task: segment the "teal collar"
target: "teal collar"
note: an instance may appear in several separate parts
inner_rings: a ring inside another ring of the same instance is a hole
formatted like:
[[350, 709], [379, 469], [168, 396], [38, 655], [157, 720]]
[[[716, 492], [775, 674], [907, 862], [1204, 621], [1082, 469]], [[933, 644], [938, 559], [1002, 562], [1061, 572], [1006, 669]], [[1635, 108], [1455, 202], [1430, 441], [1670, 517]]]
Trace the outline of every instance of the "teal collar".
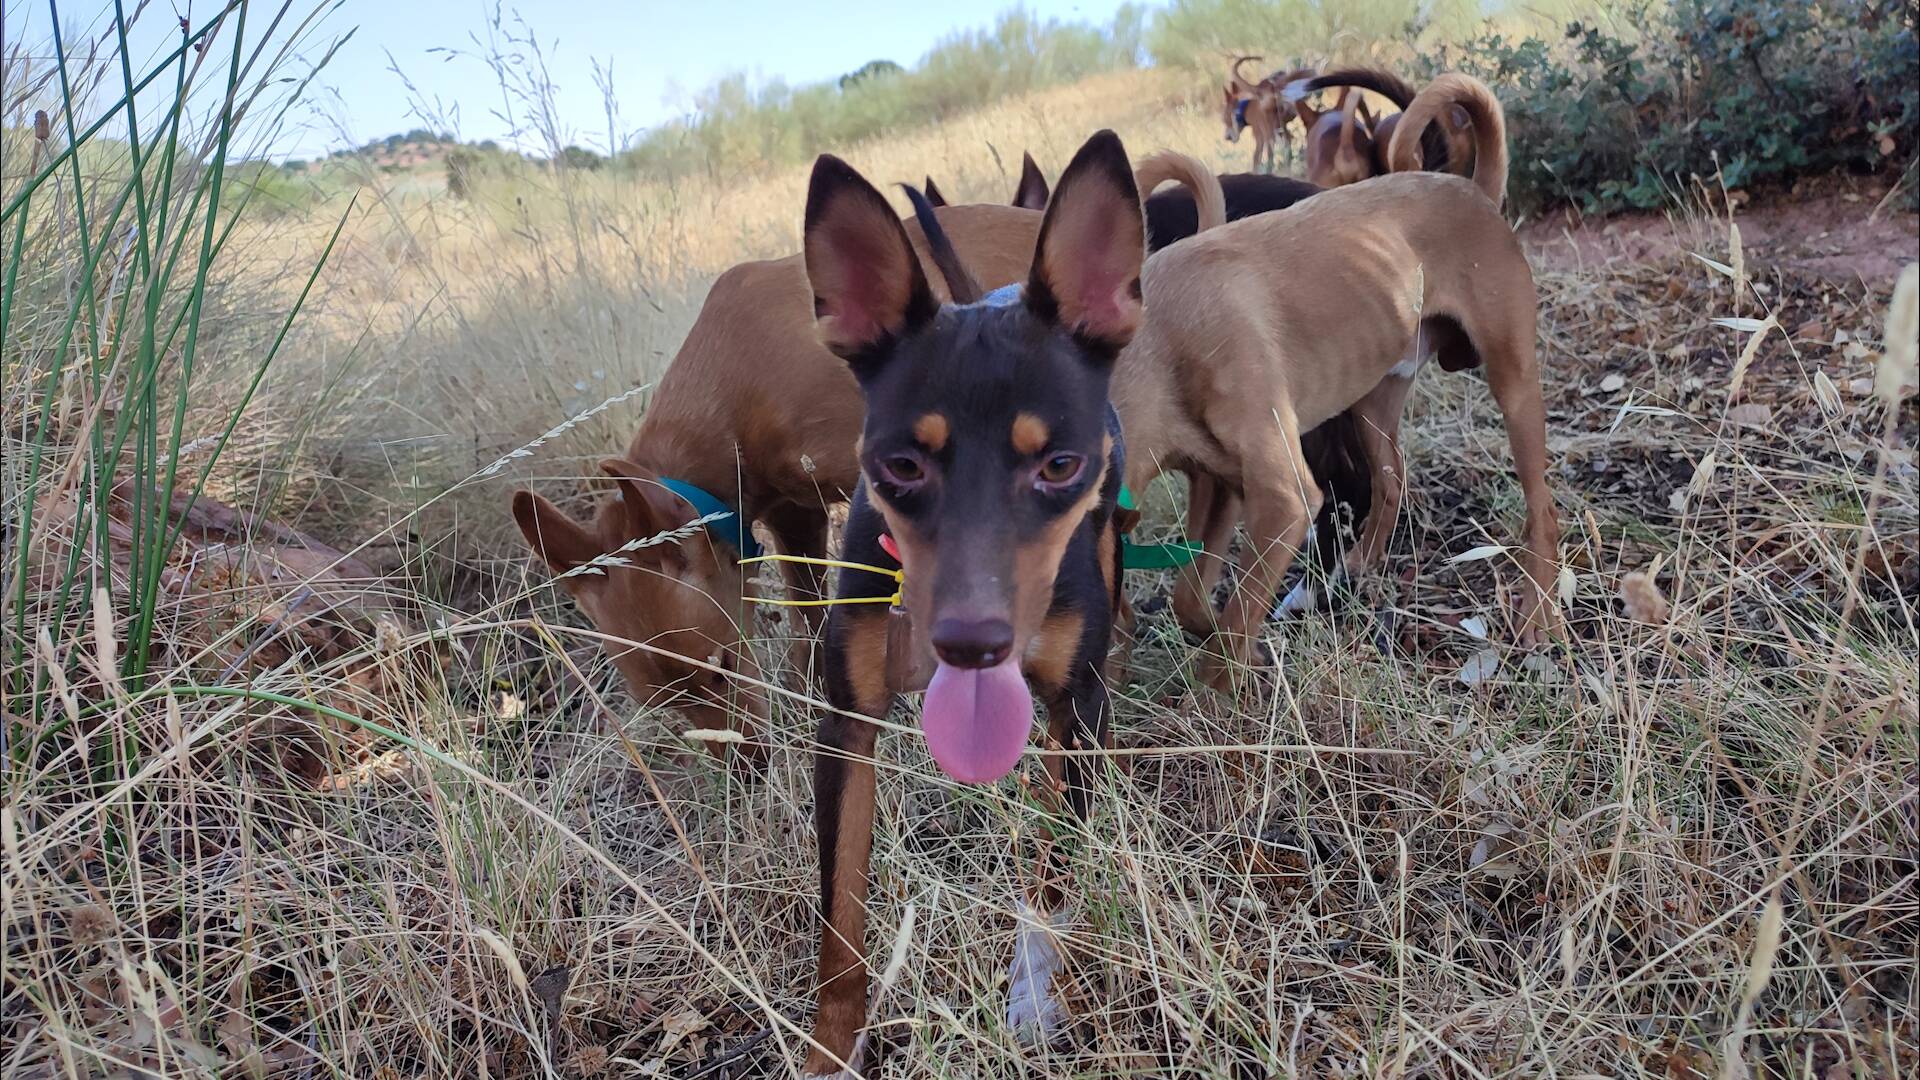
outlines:
[[[1181, 567], [1191, 563], [1202, 548], [1201, 542], [1187, 540], [1158, 544], [1136, 544], [1122, 535], [1120, 543], [1123, 569], [1157, 570]], [[1130, 491], [1123, 485], [1120, 490], [1117, 501], [1119, 509], [1136, 510], [1136, 503]]]
[[661, 485], [687, 501], [694, 509], [696, 517], [714, 517], [704, 526], [712, 538], [731, 547], [743, 558], [758, 558], [763, 554], [761, 546], [753, 535], [750, 523], [738, 512], [712, 493], [684, 481], [663, 477], [658, 481]]

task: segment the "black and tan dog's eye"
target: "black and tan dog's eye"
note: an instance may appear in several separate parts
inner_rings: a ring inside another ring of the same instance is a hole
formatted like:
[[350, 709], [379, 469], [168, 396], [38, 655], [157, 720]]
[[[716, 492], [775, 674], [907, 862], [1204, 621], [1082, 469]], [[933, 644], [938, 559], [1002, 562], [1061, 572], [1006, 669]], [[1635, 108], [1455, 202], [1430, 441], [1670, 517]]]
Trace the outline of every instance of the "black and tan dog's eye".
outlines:
[[924, 464], [916, 456], [908, 454], [897, 454], [883, 459], [880, 463], [883, 478], [889, 483], [899, 486], [909, 486], [919, 483], [925, 476]]
[[1043, 486], [1056, 488], [1070, 485], [1078, 478], [1084, 466], [1084, 458], [1077, 454], [1061, 453], [1051, 456], [1042, 463], [1038, 471], [1038, 480]]

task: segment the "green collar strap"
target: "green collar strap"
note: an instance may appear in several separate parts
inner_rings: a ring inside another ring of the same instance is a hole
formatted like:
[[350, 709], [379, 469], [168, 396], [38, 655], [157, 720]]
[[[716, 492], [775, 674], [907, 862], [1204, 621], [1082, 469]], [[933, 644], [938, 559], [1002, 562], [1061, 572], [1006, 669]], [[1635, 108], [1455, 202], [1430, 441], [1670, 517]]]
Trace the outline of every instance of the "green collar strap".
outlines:
[[[1121, 541], [1122, 568], [1129, 570], [1158, 570], [1182, 567], [1192, 563], [1203, 546], [1200, 542], [1188, 540], [1158, 544], [1135, 544], [1123, 534]], [[1137, 505], [1129, 489], [1123, 485], [1118, 496], [1118, 508], [1125, 510], [1137, 510]]]

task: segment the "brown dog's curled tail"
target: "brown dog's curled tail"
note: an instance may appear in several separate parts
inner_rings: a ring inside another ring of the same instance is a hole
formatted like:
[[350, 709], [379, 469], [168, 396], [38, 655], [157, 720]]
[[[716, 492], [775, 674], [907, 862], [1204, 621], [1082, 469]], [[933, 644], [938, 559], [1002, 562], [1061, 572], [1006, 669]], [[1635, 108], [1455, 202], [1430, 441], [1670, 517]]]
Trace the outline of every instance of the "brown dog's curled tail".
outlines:
[[1224, 195], [1218, 178], [1194, 157], [1174, 151], [1160, 151], [1142, 160], [1135, 169], [1135, 182], [1142, 199], [1148, 198], [1163, 182], [1175, 181], [1186, 187], [1195, 200], [1199, 233], [1224, 224], [1226, 219]]
[[1488, 86], [1479, 80], [1461, 73], [1446, 73], [1419, 91], [1405, 110], [1394, 134], [1388, 158], [1392, 172], [1419, 171], [1422, 166], [1419, 146], [1422, 132], [1452, 105], [1461, 107], [1471, 120], [1475, 143], [1474, 182], [1497, 207], [1503, 205], [1508, 169], [1504, 110]]
[[1235, 58], [1232, 62], [1230, 70], [1230, 86], [1236, 93], [1250, 95], [1256, 91], [1258, 84], [1244, 75], [1241, 69], [1245, 63], [1262, 59], [1260, 55], [1243, 55]]

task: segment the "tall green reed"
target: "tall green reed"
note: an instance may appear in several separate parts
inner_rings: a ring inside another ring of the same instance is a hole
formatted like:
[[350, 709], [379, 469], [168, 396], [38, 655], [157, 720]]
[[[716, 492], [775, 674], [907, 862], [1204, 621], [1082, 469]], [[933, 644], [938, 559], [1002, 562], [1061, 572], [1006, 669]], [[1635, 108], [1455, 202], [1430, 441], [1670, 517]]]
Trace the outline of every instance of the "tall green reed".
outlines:
[[[17, 191], [1, 191], [0, 235], [10, 239], [0, 275], [0, 352], [25, 460], [0, 509], [12, 520], [6, 686], [12, 711], [32, 718], [41, 738], [65, 724], [44, 724], [53, 655], [28, 663], [37, 643], [77, 640], [100, 594], [129, 618], [116, 674], [133, 690], [150, 682], [163, 576], [183, 526], [168, 509], [200, 497], [262, 379], [280, 352], [348, 217], [344, 213], [266, 349], [238, 360], [252, 375], [217, 435], [191, 440], [185, 422], [204, 370], [210, 297], [254, 188], [229, 199], [228, 171], [237, 132], [275, 129], [347, 38], [336, 40], [299, 81], [279, 75], [333, 4], [310, 5], [294, 18], [292, 0], [273, 5], [232, 0], [198, 28], [181, 23], [178, 45], [136, 80], [127, 34], [134, 18], [115, 1], [110, 48], [104, 59], [65, 40], [57, 0], [50, 0], [55, 99], [50, 102], [65, 144], [54, 148], [54, 124], [35, 118], [32, 160]], [[114, 558], [110, 501], [125, 498], [126, 556]], [[49, 498], [72, 500], [72, 535], [60, 538], [52, 530]], [[93, 107], [77, 87], [99, 86], [112, 72], [117, 67], [119, 97]], [[61, 551], [55, 575], [34, 574], [34, 555]], [[247, 20], [254, 7], [267, 7], [266, 27], [250, 40]], [[185, 465], [187, 444], [201, 452], [198, 468]], [[107, 136], [117, 118], [125, 127], [123, 142]], [[143, 105], [154, 122], [142, 131]], [[289, 81], [293, 91], [267, 94]]]

